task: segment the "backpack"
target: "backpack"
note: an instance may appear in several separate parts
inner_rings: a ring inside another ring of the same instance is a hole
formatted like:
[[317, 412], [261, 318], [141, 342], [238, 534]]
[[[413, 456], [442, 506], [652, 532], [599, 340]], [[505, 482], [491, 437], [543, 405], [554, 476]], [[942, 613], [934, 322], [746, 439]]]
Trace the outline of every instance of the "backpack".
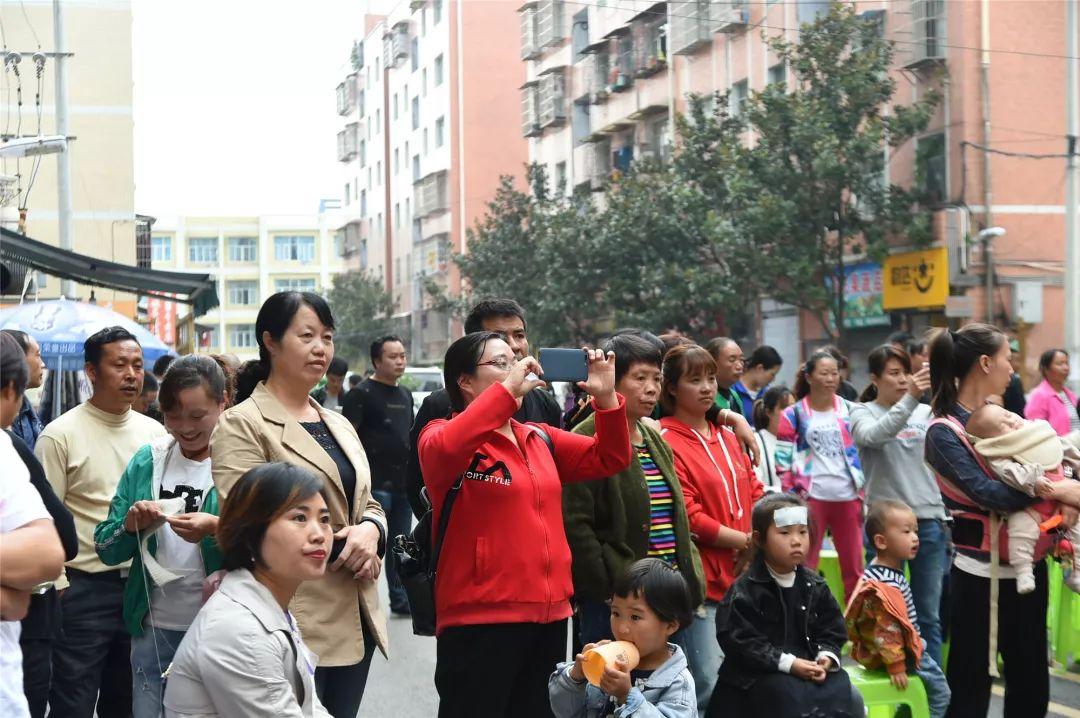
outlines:
[[[439, 558], [453, 508], [464, 481], [463, 473], [447, 491], [436, 532], [432, 542], [433, 509], [425, 486], [421, 489], [420, 496], [425, 511], [411, 532], [395, 537], [392, 549], [397, 575], [405, 590], [408, 598], [414, 634], [421, 636], [435, 636], [437, 623], [435, 597], [436, 572]], [[538, 434], [554, 457], [555, 452], [552, 440], [545, 430], [533, 425], [526, 425], [527, 428]]]

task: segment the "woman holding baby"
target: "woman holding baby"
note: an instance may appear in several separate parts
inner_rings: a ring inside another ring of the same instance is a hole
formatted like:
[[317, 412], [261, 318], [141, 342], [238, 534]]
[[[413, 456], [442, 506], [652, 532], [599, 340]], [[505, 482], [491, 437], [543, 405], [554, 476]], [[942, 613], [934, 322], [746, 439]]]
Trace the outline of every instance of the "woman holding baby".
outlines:
[[[947, 677], [954, 693], [948, 716], [986, 716], [991, 691], [990, 658], [991, 549], [997, 549], [997, 645], [1004, 660], [1005, 702], [1005, 717], [1045, 715], [1049, 698], [1049, 681], [1046, 656], [1047, 571], [1043, 558], [1046, 541], [1042, 541], [1035, 557], [1032, 592], [1021, 594], [1008, 559], [1006, 525], [995, 516], [1026, 510], [1039, 500], [999, 480], [987, 460], [975, 452], [968, 434], [971, 414], [985, 405], [989, 397], [1003, 393], [1011, 377], [1010, 350], [1006, 336], [994, 326], [972, 323], [958, 331], [940, 330], [930, 344], [932, 410], [936, 418], [927, 430], [925, 459], [936, 474], [945, 504], [954, 518], [953, 539], [957, 552], [950, 574], [951, 640]], [[1076, 524], [1077, 509], [1066, 507], [1062, 511], [1066, 525]]]

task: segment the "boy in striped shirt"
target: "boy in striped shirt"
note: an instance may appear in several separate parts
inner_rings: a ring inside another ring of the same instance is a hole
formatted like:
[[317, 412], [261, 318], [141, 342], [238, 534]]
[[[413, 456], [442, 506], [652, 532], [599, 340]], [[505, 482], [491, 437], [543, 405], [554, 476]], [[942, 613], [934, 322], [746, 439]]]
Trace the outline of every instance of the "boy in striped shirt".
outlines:
[[[863, 579], [881, 582], [897, 589], [904, 599], [909, 620], [915, 631], [919, 632], [917, 616], [910, 586], [904, 572], [905, 562], [914, 559], [919, 549], [918, 520], [911, 508], [901, 500], [881, 500], [871, 504], [865, 523], [866, 532], [876, 553], [876, 558], [864, 569]], [[945, 715], [951, 698], [951, 692], [943, 672], [925, 649], [926, 643], [922, 639], [923, 651], [919, 664], [912, 672], [922, 680], [927, 695], [931, 717], [940, 718]], [[906, 690], [908, 683], [908, 673], [901, 672], [890, 676], [897, 689]], [[908, 665], [910, 670], [912, 662], [909, 657]]]

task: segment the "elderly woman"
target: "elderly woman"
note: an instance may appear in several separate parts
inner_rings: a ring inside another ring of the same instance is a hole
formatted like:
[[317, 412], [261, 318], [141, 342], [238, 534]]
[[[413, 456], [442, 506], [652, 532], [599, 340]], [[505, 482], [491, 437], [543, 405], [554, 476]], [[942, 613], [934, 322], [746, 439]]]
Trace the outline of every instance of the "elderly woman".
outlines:
[[1080, 415], [1077, 403], [1077, 396], [1065, 386], [1070, 372], [1069, 354], [1061, 349], [1049, 349], [1040, 356], [1039, 367], [1043, 380], [1031, 393], [1028, 398], [1024, 413], [1027, 419], [1042, 419], [1048, 421], [1060, 437], [1080, 432]]
[[532, 356], [517, 360], [500, 333], [474, 332], [452, 343], [445, 356], [445, 382], [455, 415], [429, 423], [419, 436], [419, 455], [424, 481], [432, 503], [433, 525], [438, 525], [452, 488], [457, 488], [441, 551], [435, 585], [437, 652], [435, 681], [440, 697], [439, 717], [550, 716], [546, 683], [552, 669], [566, 655], [567, 619], [571, 614], [571, 555], [562, 523], [562, 482], [597, 479], [621, 472], [631, 463], [631, 449], [624, 401], [615, 391], [615, 355], [588, 351], [588, 379], [577, 386], [594, 398], [596, 436], [589, 437], [511, 419], [526, 394], [543, 383], [537, 377], [543, 370]]
[[292, 718], [314, 718], [328, 715], [315, 694], [314, 675], [316, 658], [306, 648], [288, 606], [302, 583], [320, 579], [324, 575], [332, 538], [331, 521], [323, 482], [306, 469], [282, 463], [268, 463], [248, 471], [233, 487], [219, 522], [217, 537], [227, 574], [188, 629], [168, 672], [164, 703], [167, 718], [269, 715]]

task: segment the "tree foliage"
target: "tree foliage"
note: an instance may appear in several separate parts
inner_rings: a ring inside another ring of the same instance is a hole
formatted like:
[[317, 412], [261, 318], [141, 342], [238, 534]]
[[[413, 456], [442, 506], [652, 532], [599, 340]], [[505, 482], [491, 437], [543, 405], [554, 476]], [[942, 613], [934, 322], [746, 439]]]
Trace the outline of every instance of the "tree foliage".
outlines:
[[392, 331], [392, 317], [395, 311], [393, 299], [376, 276], [364, 272], [350, 271], [335, 276], [327, 298], [334, 310], [336, 328], [335, 335], [335, 353], [350, 361], [363, 365], [368, 362], [370, 345], [373, 340]]
[[859, 18], [850, 7], [833, 2], [829, 13], [802, 28], [798, 45], [775, 37], [768, 42], [789, 70], [791, 86], [779, 82], [748, 98], [742, 107], [729, 109], [728, 96], [690, 97], [688, 116], [675, 118], [680, 142], [671, 161], [638, 160], [627, 173], [614, 172], [600, 198], [551, 191], [543, 167], [527, 168], [528, 193], [505, 176], [484, 217], [468, 233], [468, 252], [454, 257], [467, 289], [457, 308], [483, 297], [509, 296], [529, 310], [530, 330], [546, 342], [575, 343], [593, 340], [617, 326], [636, 325], [656, 330], [677, 327], [700, 337], [749, 325], [757, 299], [767, 296], [811, 311], [832, 339], [843, 343], [845, 268], [848, 257], [865, 255], [880, 262], [892, 237], [904, 236], [909, 244], [923, 244], [930, 239], [929, 213], [915, 190], [884, 183], [886, 154], [924, 130], [939, 99], [931, 90], [908, 108], [891, 104], [896, 87], [889, 73], [894, 51], [874, 23]]

